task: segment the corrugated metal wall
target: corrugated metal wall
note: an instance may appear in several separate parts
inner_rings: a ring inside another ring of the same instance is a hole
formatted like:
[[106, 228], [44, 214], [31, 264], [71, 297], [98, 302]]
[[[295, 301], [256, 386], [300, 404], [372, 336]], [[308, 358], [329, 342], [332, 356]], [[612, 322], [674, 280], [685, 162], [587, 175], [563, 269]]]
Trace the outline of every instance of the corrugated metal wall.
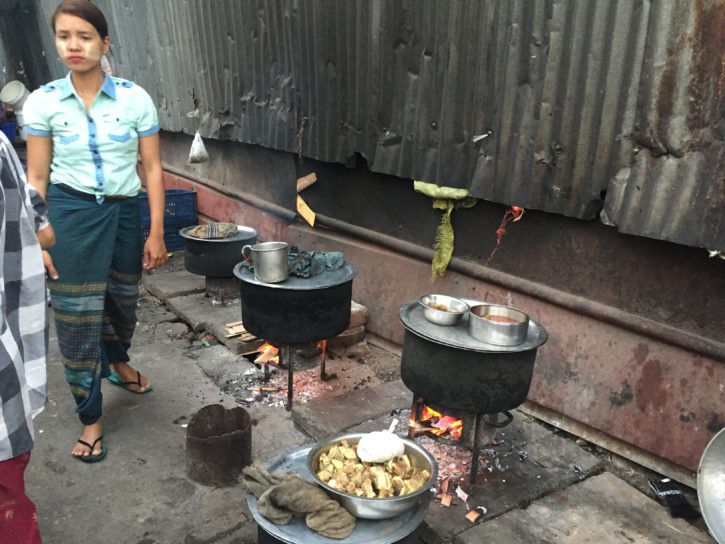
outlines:
[[[696, 246], [725, 250], [725, 169], [723, 103], [725, 92], [724, 0], [481, 1], [283, 0], [98, 0], [111, 22], [116, 72], [141, 84], [156, 98], [163, 128], [242, 142], [293, 152], [324, 161], [350, 164], [362, 155], [372, 171], [470, 189], [475, 197], [586, 219], [595, 218], [604, 206], [603, 220], [625, 232]], [[57, 2], [38, 0], [45, 17]], [[50, 35], [42, 38], [51, 47]]]

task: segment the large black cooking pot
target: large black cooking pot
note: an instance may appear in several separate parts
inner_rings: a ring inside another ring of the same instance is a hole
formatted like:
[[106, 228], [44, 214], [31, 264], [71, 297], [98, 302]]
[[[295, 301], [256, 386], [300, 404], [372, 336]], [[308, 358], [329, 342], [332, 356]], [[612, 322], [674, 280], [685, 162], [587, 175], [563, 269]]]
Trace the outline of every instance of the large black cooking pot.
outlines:
[[208, 240], [196, 238], [189, 235], [188, 232], [195, 227], [191, 226], [180, 229], [179, 234], [184, 240], [184, 260], [186, 270], [194, 274], [211, 277], [232, 277], [234, 268], [241, 258], [241, 250], [244, 245], [251, 245], [257, 242], [258, 233], [255, 229], [244, 226], [239, 226], [236, 235], [222, 239], [212, 239]]
[[539, 322], [530, 319], [528, 336], [525, 342], [516, 346], [498, 346], [481, 342], [471, 337], [467, 331], [467, 316], [456, 326], [443, 326], [430, 323], [424, 318], [421, 305], [417, 301], [401, 308], [400, 317], [405, 329], [401, 365], [401, 377], [406, 386], [425, 401], [433, 402], [452, 409], [481, 413], [494, 413], [513, 409], [525, 401], [530, 387], [537, 350], [549, 337]]
[[271, 284], [264, 283], [256, 279], [253, 272], [241, 262], [234, 267], [234, 275], [241, 280], [240, 285], [242, 321], [247, 331], [274, 344], [301, 344], [331, 338], [343, 332], [349, 326], [352, 295], [352, 281], [358, 271], [347, 261], [340, 269], [326, 272], [309, 278], [291, 276], [283, 282]]

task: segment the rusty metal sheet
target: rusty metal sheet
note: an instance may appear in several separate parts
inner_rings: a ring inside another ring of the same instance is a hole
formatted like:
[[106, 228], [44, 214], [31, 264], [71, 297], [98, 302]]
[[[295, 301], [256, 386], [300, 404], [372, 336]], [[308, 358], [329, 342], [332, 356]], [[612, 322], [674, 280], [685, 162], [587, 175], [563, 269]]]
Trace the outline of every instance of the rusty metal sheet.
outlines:
[[[723, 169], [723, 41], [725, 3], [721, 0], [651, 2], [647, 0], [573, 1], [402, 0], [394, 3], [380, 0], [259, 0], [243, 2], [232, 0], [99, 0], [111, 23], [115, 72], [141, 83], [158, 102], [162, 129], [190, 134], [198, 129], [206, 137], [255, 144], [325, 161], [351, 165], [363, 159], [372, 171], [467, 188], [478, 198], [592, 220], [605, 207], [604, 220], [625, 232], [725, 251]], [[55, 0], [38, 0], [46, 17], [55, 6]], [[53, 53], [46, 54], [57, 76], [63, 72]], [[52, 51], [52, 38], [42, 37], [48, 52]]]

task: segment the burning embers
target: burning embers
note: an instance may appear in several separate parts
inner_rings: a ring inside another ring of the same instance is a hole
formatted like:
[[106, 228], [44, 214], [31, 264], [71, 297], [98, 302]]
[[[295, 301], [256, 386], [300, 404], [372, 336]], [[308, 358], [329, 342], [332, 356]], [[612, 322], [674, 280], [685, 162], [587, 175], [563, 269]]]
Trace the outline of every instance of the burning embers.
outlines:
[[422, 434], [426, 434], [446, 439], [457, 441], [461, 439], [463, 427], [463, 420], [449, 415], [445, 415], [429, 407], [420, 400], [417, 407], [414, 405], [408, 424], [410, 437], [415, 437]]
[[279, 365], [279, 349], [271, 344], [265, 342], [258, 350], [258, 354], [254, 361], [256, 365], [257, 364], [262, 364], [266, 365], [269, 364]]
[[293, 374], [295, 367], [299, 367], [300, 360], [313, 360], [321, 354], [320, 377], [323, 382], [337, 377], [336, 374], [326, 374], [326, 340], [322, 340], [299, 349], [293, 349], [291, 344], [283, 344], [278, 348], [267, 342], [259, 348], [259, 353], [254, 362], [263, 366], [264, 374], [263, 382], [268, 382], [271, 376], [270, 365], [275, 365], [286, 369], [288, 374], [287, 385], [287, 398], [286, 409], [291, 411], [292, 405], [294, 378]]

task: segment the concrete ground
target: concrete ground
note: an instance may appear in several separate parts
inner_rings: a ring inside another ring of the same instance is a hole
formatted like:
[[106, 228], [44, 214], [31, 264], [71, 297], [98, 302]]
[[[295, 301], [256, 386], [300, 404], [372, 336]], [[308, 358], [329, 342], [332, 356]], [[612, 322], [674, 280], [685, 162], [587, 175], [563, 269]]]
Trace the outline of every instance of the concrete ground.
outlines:
[[[187, 477], [185, 441], [188, 418], [205, 405], [219, 403], [227, 407], [245, 406], [254, 420], [252, 458], [264, 461], [288, 449], [346, 429], [369, 430], [385, 428], [394, 417], [405, 423], [412, 397], [399, 379], [399, 356], [368, 343], [329, 351], [326, 372], [338, 374], [336, 379], [322, 383], [314, 359], [308, 369], [295, 372], [295, 406], [290, 413], [284, 409], [286, 371], [277, 369], [269, 382], [262, 384], [260, 370], [241, 354], [256, 349], [260, 343], [223, 339], [223, 324], [240, 318], [239, 302], [231, 299], [221, 304], [202, 295], [204, 280], [184, 272], [180, 258], [175, 256], [165, 268], [143, 279], [147, 291], [139, 302], [139, 324], [132, 353], [135, 365], [150, 376], [154, 392], [138, 396], [104, 383], [104, 420], [108, 457], [99, 464], [81, 463], [68, 454], [81, 429], [64, 379], [55, 336], [51, 335], [48, 408], [36, 419], [37, 443], [27, 475], [28, 493], [38, 506], [41, 531], [45, 543], [222, 544], [256, 543], [256, 526], [246, 507], [246, 497], [239, 484], [223, 488], [205, 487]], [[426, 544], [521, 543], [665, 543], [714, 542], [704, 531], [701, 519], [693, 524], [671, 517], [646, 489], [647, 478], [656, 476], [518, 412], [513, 424], [492, 434], [483, 457], [483, 483], [472, 490], [462, 483], [469, 495], [466, 502], [456, 495], [448, 509], [434, 500], [426, 517], [422, 539]], [[451, 493], [471, 459], [465, 452], [421, 437], [419, 441], [437, 457], [442, 473], [452, 475]], [[473, 524], [465, 518], [469, 507], [487, 511]], [[686, 490], [694, 503], [694, 491]]]

